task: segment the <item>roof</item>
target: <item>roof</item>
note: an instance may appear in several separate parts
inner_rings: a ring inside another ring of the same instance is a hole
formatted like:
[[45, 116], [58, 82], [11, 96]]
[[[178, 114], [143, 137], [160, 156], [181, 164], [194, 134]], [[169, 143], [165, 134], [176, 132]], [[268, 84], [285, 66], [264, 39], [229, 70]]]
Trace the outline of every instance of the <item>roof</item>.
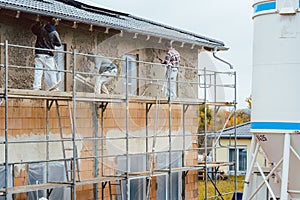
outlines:
[[157, 37], [203, 46], [212, 48], [217, 47], [221, 50], [227, 50], [223, 42], [193, 33], [155, 22], [124, 13], [102, 8], [92, 6], [73, 0], [0, 0], [0, 8], [4, 8], [27, 13], [51, 16], [66, 20], [75, 21], [81, 23], [91, 24], [97, 26], [102, 26], [130, 32], [144, 34]]
[[[252, 138], [252, 135], [250, 131], [250, 122], [247, 122], [236, 126], [236, 132], [237, 138]], [[222, 133], [221, 138], [225, 138], [234, 137], [234, 133], [235, 129], [234, 127], [235, 126], [224, 129]]]

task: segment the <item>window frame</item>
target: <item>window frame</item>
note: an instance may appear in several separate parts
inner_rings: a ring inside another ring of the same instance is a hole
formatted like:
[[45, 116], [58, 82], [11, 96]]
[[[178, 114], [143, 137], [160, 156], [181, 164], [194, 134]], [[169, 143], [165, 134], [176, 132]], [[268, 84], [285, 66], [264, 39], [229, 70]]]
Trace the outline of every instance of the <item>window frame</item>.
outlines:
[[123, 86], [124, 93], [126, 89], [126, 58], [129, 62], [128, 71], [129, 72], [128, 77], [128, 93], [130, 96], [134, 96], [139, 94], [138, 88], [139, 90], [138, 83], [138, 62], [139, 56], [136, 54], [124, 54], [122, 57], [123, 62], [122, 63], [122, 70], [123, 84]]
[[[134, 198], [132, 194], [134, 189], [136, 189], [135, 194], [139, 195], [134, 197], [135, 200], [139, 200], [146, 199], [146, 179], [144, 178], [139, 178], [135, 179], [129, 180], [130, 190], [130, 199]], [[138, 154], [134, 155], [130, 155], [128, 158], [129, 160], [129, 172], [133, 172], [146, 171], [146, 165], [147, 161], [146, 160], [147, 158], [145, 154]], [[118, 156], [117, 159], [117, 174], [122, 174], [125, 170], [126, 172], [126, 156]], [[126, 193], [126, 181], [122, 179], [122, 190], [125, 199], [127, 198]], [[139, 185], [140, 187], [141, 188], [136, 188], [132, 187], [135, 185]], [[137, 166], [135, 162], [139, 163]], [[141, 189], [141, 190], [138, 189], [142, 188]]]
[[[237, 152], [237, 159], [236, 163], [237, 175], [245, 175], [247, 170], [247, 164], [248, 160], [247, 155], [248, 151], [247, 146], [243, 145], [244, 146], [236, 146]], [[244, 170], [240, 170], [240, 152], [242, 151], [246, 151], [245, 156], [246, 160], [245, 161], [245, 168]], [[229, 162], [234, 162], [234, 156], [235, 148], [231, 147], [233, 148], [229, 148], [228, 153], [228, 158]], [[229, 166], [228, 174], [234, 174], [234, 166]], [[233, 154], [233, 157], [230, 156]], [[231, 153], [232, 152], [234, 153]]]

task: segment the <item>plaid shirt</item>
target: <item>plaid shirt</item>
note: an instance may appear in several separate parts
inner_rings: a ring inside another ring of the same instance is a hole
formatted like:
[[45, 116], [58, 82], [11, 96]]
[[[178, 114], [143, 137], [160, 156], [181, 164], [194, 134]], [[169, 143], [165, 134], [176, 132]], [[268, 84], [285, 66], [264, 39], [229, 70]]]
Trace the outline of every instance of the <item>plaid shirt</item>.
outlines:
[[166, 53], [166, 55], [165, 59], [163, 63], [164, 64], [170, 64], [174, 67], [176, 67], [180, 62], [180, 55], [174, 48], [170, 50]]

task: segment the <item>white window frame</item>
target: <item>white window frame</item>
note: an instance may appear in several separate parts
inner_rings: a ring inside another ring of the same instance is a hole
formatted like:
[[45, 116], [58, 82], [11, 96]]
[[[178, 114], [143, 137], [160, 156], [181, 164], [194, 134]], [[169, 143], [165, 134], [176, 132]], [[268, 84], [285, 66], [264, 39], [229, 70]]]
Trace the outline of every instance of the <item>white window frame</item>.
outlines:
[[[236, 163], [237, 175], [245, 175], [247, 170], [248, 155], [247, 154], [248, 151], [247, 146], [238, 146], [236, 147], [237, 151], [237, 159]], [[242, 150], [246, 150], [246, 169], [244, 170], [239, 170], [239, 161], [240, 163], [239, 159], [240, 159], [239, 157], [240, 151], [244, 151]], [[229, 148], [228, 153], [228, 160], [231, 162], [235, 161], [234, 160], [234, 156], [232, 160], [230, 158], [230, 152], [233, 151], [234, 153], [235, 149], [236, 148]], [[234, 175], [234, 168], [232, 171], [229, 166], [229, 169], [228, 174], [232, 175], [233, 173]], [[233, 166], [232, 166], [233, 168], [235, 167]]]
[[[157, 165], [158, 169], [161, 168], [163, 169], [168, 167], [168, 161], [169, 153], [158, 153], [157, 156], [157, 164], [158, 162], [161, 166]], [[157, 182], [159, 178], [160, 179], [163, 181], [164, 181], [164, 186], [165, 186], [164, 190], [166, 191], [163, 199], [159, 199], [158, 197], [159, 197], [157, 194], [157, 200], [162, 200], [169, 199], [169, 188], [170, 190], [169, 183], [169, 176], [167, 175], [159, 175], [161, 176], [157, 176]], [[180, 172], [174, 172], [170, 175], [175, 177], [177, 180], [177, 184], [178, 190], [176, 199], [181, 199], [182, 189], [182, 173]], [[181, 152], [172, 152], [172, 167], [181, 167], [182, 165], [182, 161]], [[176, 187], [175, 186], [173, 183], [172, 188]], [[172, 195], [175, 195], [173, 193], [172, 191]], [[174, 196], [173, 197], [173, 199], [175, 199]]]
[[122, 63], [122, 69], [123, 83], [124, 87], [123, 88], [125, 93], [126, 87], [126, 77], [125, 79], [126, 71], [126, 57], [128, 61], [128, 94], [132, 96], [137, 95], [138, 95], [138, 86], [137, 75], [138, 71], [137, 64], [137, 55], [124, 54], [122, 58], [124, 60]]
[[[129, 172], [137, 172], [146, 171], [146, 155], [144, 154], [139, 154], [137, 155], [130, 155], [128, 159], [129, 159]], [[137, 178], [139, 179], [135, 179], [129, 180], [129, 186], [131, 190], [136, 188], [130, 187], [134, 184], [130, 183], [133, 181], [138, 181], [140, 187], [135, 189], [139, 190], [141, 191], [137, 191], [140, 197], [142, 198], [134, 198], [134, 200], [141, 200], [146, 199], [146, 179], [144, 178]], [[123, 174], [126, 170], [126, 156], [119, 156], [117, 159], [117, 174]], [[126, 198], [126, 181], [123, 181], [122, 184], [122, 188], [125, 200]], [[129, 199], [133, 199], [132, 195], [131, 194]], [[138, 162], [141, 161], [142, 159], [142, 162]]]

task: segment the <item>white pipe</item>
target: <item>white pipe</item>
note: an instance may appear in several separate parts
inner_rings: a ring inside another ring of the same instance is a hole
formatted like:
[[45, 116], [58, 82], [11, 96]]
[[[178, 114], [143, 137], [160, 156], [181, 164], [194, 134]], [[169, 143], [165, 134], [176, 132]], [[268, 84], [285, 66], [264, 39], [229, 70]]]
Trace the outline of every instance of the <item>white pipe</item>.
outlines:
[[300, 160], [300, 156], [299, 155], [296, 151], [291, 145], [290, 148], [294, 154], [298, 159], [299, 160]]
[[290, 133], [285, 133], [284, 142], [283, 160], [282, 173], [281, 172], [282, 177], [281, 182], [282, 180], [281, 189], [281, 195], [280, 200], [288, 200], [288, 184], [289, 170], [290, 152]]
[[[267, 181], [273, 174], [282, 163], [283, 162], [283, 158], [281, 158], [281, 159], [269, 173], [267, 177], [266, 178]], [[251, 200], [257, 193], [265, 183], [264, 180], [257, 188], [255, 192], [254, 190], [254, 193], [249, 197], [250, 198], [245, 200]]]
[[288, 190], [289, 193], [300, 194], [300, 190]]
[[264, 174], [264, 173], [259, 164], [257, 160], [256, 163], [256, 164], [262, 177], [264, 182], [269, 190], [269, 191], [271, 195], [274, 200], [276, 199], [275, 195], [270, 185], [267, 180], [265, 175]]
[[223, 127], [216, 140], [213, 146], [213, 149], [216, 148], [218, 142], [220, 147], [221, 147], [223, 146], [220, 141], [220, 139], [226, 127], [226, 126], [228, 123], [231, 117], [235, 110], [234, 108], [233, 108], [227, 118], [225, 123], [224, 123]]
[[233, 66], [228, 62], [224, 60], [219, 57], [216, 56], [216, 53], [218, 49], [218, 47], [215, 47], [213, 52], [213, 56], [220, 61], [228, 65], [229, 65], [230, 69], [233, 69]]
[[256, 158], [258, 153], [259, 147], [253, 134], [252, 137], [250, 148], [250, 153], [251, 155], [249, 161], [250, 159], [250, 161], [247, 167], [247, 173], [244, 181], [244, 185], [243, 200], [247, 200], [248, 198], [249, 189], [250, 185], [250, 177], [252, 174], [253, 169]]

